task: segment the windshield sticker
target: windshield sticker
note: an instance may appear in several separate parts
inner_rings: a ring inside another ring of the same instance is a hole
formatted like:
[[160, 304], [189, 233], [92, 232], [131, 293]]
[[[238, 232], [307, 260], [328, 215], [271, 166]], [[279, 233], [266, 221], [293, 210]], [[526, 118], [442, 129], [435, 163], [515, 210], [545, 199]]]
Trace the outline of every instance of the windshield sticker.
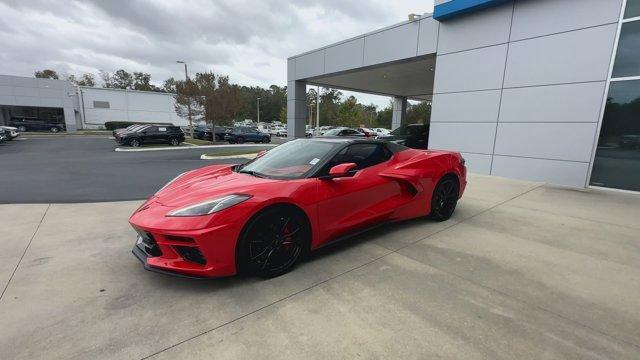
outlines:
[[318, 163], [320, 159], [319, 158], [316, 158], [312, 159], [309, 163], [310, 165], [314, 165]]

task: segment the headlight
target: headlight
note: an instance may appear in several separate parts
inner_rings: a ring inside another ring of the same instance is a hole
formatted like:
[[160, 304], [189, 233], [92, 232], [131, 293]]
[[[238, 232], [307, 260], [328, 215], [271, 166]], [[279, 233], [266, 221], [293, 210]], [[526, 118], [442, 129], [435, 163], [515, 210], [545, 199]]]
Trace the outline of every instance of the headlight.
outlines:
[[211, 214], [228, 208], [251, 198], [251, 195], [235, 194], [222, 197], [191, 205], [169, 212], [166, 216], [175, 217], [202, 216]]
[[167, 183], [161, 188], [156, 192], [156, 194], [160, 192], [166, 188], [177, 180], [185, 174], [187, 173], [185, 172], [182, 173], [178, 175]]

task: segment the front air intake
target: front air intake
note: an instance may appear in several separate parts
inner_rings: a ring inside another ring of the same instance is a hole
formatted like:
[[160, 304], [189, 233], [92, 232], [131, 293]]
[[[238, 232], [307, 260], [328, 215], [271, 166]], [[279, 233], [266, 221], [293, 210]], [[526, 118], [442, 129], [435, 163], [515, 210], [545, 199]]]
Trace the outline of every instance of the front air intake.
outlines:
[[186, 261], [193, 262], [202, 265], [206, 265], [206, 260], [202, 253], [197, 247], [179, 246], [173, 246], [177, 253]]

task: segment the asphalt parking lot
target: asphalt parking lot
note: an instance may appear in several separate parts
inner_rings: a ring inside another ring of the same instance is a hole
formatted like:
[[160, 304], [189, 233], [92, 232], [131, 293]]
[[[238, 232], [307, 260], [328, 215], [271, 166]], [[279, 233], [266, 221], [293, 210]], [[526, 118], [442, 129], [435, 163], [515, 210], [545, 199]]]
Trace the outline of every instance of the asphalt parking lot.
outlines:
[[468, 190], [452, 220], [438, 224], [425, 218], [393, 225], [319, 251], [289, 274], [269, 280], [239, 277], [199, 281], [170, 277], [145, 271], [130, 252], [135, 237], [126, 220], [141, 201], [66, 204], [0, 204], [0, 223], [3, 233], [0, 252], [0, 357], [8, 359], [58, 358], [71, 359], [170, 359], [181, 358], [250, 359], [404, 358], [498, 359], [640, 359], [640, 196], [593, 190], [584, 191], [471, 174]]
[[210, 164], [244, 161], [231, 159], [219, 160], [200, 160], [200, 156], [208, 150], [198, 148], [163, 151], [135, 152], [115, 152], [116, 142], [105, 137], [77, 136], [42, 136], [26, 138], [21, 141], [13, 141], [0, 144], [0, 168], [2, 172], [0, 179], [0, 203], [57, 203], [135, 200], [148, 198], [164, 184], [182, 172]]

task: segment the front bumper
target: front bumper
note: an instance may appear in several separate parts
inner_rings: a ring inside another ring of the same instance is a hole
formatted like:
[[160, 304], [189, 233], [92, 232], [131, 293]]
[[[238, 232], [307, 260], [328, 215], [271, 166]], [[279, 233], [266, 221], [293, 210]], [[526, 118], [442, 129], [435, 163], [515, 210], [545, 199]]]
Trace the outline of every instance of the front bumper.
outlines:
[[158, 268], [153, 267], [148, 264], [147, 260], [150, 256], [146, 251], [143, 246], [142, 247], [137, 241], [132, 250], [133, 255], [139, 260], [141, 261], [145, 269], [152, 272], [178, 277], [194, 279], [202, 280], [207, 278], [206, 277], [202, 277], [190, 275], [186, 275], [175, 272], [168, 271], [162, 270]]
[[192, 217], [166, 217], [166, 213], [173, 208], [164, 206], [151, 199], [132, 215], [129, 221], [138, 234], [137, 240], [133, 250], [134, 255], [143, 262], [146, 269], [158, 272], [176, 274], [189, 277], [200, 278], [222, 277], [236, 274], [236, 245], [244, 224], [251, 212], [250, 207], [239, 204], [220, 213], [208, 216]]

